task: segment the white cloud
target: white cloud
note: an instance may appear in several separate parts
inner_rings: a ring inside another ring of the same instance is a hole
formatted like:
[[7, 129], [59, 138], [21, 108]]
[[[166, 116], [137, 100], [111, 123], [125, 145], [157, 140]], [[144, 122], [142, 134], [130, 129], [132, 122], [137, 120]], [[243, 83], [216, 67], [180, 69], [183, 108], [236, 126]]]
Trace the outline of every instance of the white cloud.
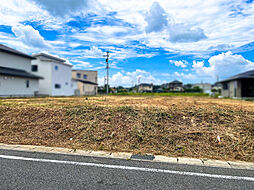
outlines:
[[82, 53], [82, 57], [87, 58], [101, 58], [103, 57], [103, 53], [102, 50], [95, 46], [91, 46], [89, 50], [84, 50], [80, 51], [84, 53]]
[[[164, 26], [164, 30], [156, 32], [156, 34], [148, 33], [144, 36], [141, 35], [136, 39], [141, 41], [148, 46], [154, 48], [160, 47], [172, 52], [183, 54], [192, 54], [204, 57], [210, 52], [222, 47], [224, 51], [234, 47], [239, 47], [245, 44], [253, 41], [254, 35], [252, 24], [254, 17], [254, 3], [246, 3], [246, 1], [211, 0], [191, 0], [193, 1], [180, 0], [176, 1], [172, 0], [156, 0], [164, 10], [165, 14], [170, 16], [166, 17], [169, 21], [170, 19], [169, 26]], [[108, 10], [116, 12], [116, 17], [135, 26], [138, 31], [145, 31], [148, 26], [148, 22], [146, 22], [147, 12], [148, 14], [154, 0], [139, 1], [135, 0], [122, 1], [120, 0], [99, 0], [106, 8]], [[180, 30], [175, 32], [174, 27], [169, 27], [174, 26]], [[160, 21], [158, 18], [157, 22], [159, 25]], [[224, 46], [219, 46], [222, 44], [227, 44]], [[164, 23], [165, 19], [161, 22]]]
[[178, 80], [182, 79], [186, 79], [191, 80], [196, 79], [196, 76], [190, 73], [187, 74], [182, 72], [181, 73], [177, 72], [174, 72], [174, 76], [179, 77], [177, 78], [181, 78]]
[[72, 60], [70, 61], [74, 63], [73, 66], [74, 66], [73, 69], [85, 69], [93, 67], [92, 66], [92, 64], [88, 62], [77, 60]]
[[[154, 0], [139, 1], [135, 0], [98, 0], [94, 1], [90, 0], [20, 0], [1, 0], [0, 13], [0, 25], [15, 26], [21, 23], [27, 23], [31, 22], [40, 25], [43, 29], [50, 30], [56, 30], [63, 34], [65, 30], [72, 31], [72, 35], [66, 35], [58, 36], [60, 41], [63, 40], [74, 42], [76, 40], [84, 45], [100, 46], [101, 45], [121, 45], [131, 48], [134, 40], [153, 48], [163, 48], [164, 50], [180, 54], [190, 54], [203, 57], [216, 50], [221, 50], [225, 51], [242, 46], [253, 41], [254, 37], [254, 30], [252, 25], [254, 18], [254, 3], [245, 3], [248, 1], [206, 0], [193, 0], [189, 1], [183, 0], [157, 0], [155, 3]], [[86, 18], [86, 12], [94, 12], [98, 13], [87, 20], [92, 26], [78, 30], [64, 24], [71, 20], [70, 16], [74, 22], [77, 14], [81, 20]], [[98, 23], [100, 20], [107, 22]], [[111, 24], [114, 26], [102, 26]], [[60, 18], [64, 16], [69, 18]], [[8, 39], [3, 39], [4, 42]]]
[[[179, 78], [180, 79], [185, 79], [189, 82], [197, 82], [201, 81], [213, 83], [214, 82], [219, 78], [221, 80], [249, 70], [253, 70], [254, 68], [254, 62], [252, 62], [244, 58], [242, 55], [234, 54], [230, 51], [223, 53], [213, 56], [208, 59], [208, 64], [207, 64], [203, 61], [193, 61], [191, 70], [188, 70], [184, 72], [179, 72], [175, 71], [172, 76], [169, 74], [168, 76], [174, 77], [174, 76]], [[170, 62], [174, 64], [176, 63], [180, 65], [181, 65], [181, 62], [185, 62], [187, 63], [188, 62], [183, 60], [181, 61], [174, 61], [170, 60]]]
[[16, 37], [26, 45], [30, 47], [33, 47], [37, 49], [49, 49], [53, 47], [47, 42], [44, 39], [40, 34], [38, 30], [35, 30], [32, 26], [28, 25], [21, 25], [22, 24], [12, 27], [12, 32], [14, 33]]
[[[125, 86], [129, 87], [133, 85], [138, 84], [138, 80], [140, 80], [141, 83], [147, 83], [160, 84], [166, 81], [161, 81], [160, 79], [156, 79], [151, 73], [146, 71], [137, 69], [136, 71], [132, 72], [117, 72], [117, 73], [112, 75], [109, 80], [110, 86]], [[99, 84], [102, 85], [104, 84], [104, 77], [103, 77], [99, 79]]]
[[147, 13], [145, 17], [145, 21], [147, 22], [146, 31], [148, 33], [154, 32], [158, 32], [162, 30], [168, 24], [167, 15], [165, 11], [160, 5], [158, 2], [154, 2], [150, 8], [149, 12]]
[[[242, 55], [234, 54], [232, 52], [228, 51], [229, 52], [224, 53], [211, 57], [208, 61], [210, 64], [210, 66], [206, 68], [204, 67], [203, 66], [203, 71], [210, 73], [211, 75], [215, 77], [218, 76], [221, 78], [225, 78], [251, 69], [254, 69], [254, 62], [252, 62], [244, 58]], [[201, 72], [202, 71], [202, 67], [195, 66], [197, 67], [195, 68], [194, 66], [193, 68], [200, 71]]]
[[179, 60], [181, 61], [173, 60], [169, 60], [170, 63], [175, 65], [175, 66], [184, 68], [187, 67], [188, 63], [186, 60]]
[[174, 43], [181, 42], [196, 42], [201, 40], [207, 38], [202, 28], [197, 27], [195, 28], [182, 23], [175, 23], [174, 19], [169, 18], [165, 11], [160, 5], [158, 2], [154, 2], [151, 7], [150, 10], [145, 17], [146, 23], [147, 21], [146, 32], [148, 33], [155, 32], [159, 32], [165, 29], [168, 31], [169, 35], [169, 40]]
[[110, 55], [111, 55], [110, 57], [114, 59], [123, 59], [137, 57], [142, 57], [149, 58], [153, 57], [157, 55], [158, 54], [153, 52], [149, 53], [139, 53], [133, 49], [129, 48], [128, 49], [126, 48], [117, 48], [113, 47], [109, 49], [110, 51]]
[[33, 2], [34, 2], [40, 6], [42, 8], [48, 11], [51, 15], [55, 16], [62, 17], [67, 15], [76, 14], [88, 9], [88, 7], [92, 5], [92, 3], [95, 4], [97, 4], [97, 2], [98, 1], [94, 0], [92, 2], [89, 0], [29, 0]]
[[197, 42], [203, 39], [207, 38], [205, 34], [204, 33], [203, 29], [199, 28], [200, 27], [194, 28], [193, 26], [193, 28], [187, 25], [181, 23], [177, 23], [175, 24], [171, 24], [169, 27], [169, 37], [170, 41], [174, 43], [179, 42]]

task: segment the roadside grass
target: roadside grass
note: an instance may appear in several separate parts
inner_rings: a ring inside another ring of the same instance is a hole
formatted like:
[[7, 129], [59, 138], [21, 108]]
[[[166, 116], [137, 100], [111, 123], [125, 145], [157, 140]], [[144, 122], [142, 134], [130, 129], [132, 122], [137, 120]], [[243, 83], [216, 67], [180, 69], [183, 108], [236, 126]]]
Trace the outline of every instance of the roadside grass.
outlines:
[[193, 96], [202, 97], [209, 96], [209, 94], [205, 93], [182, 93], [174, 92], [176, 93], [171, 92], [167, 93], [151, 93], [153, 92], [141, 93], [127, 92], [124, 92], [120, 93], [114, 93], [109, 95], [116, 96]]

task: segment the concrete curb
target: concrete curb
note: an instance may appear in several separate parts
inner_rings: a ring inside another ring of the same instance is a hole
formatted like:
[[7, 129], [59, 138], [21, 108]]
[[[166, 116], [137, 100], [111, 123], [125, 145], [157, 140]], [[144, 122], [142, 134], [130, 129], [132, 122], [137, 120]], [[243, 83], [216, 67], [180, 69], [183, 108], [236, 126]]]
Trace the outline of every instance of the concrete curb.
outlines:
[[182, 157], [168, 157], [160, 155], [155, 155], [153, 160], [135, 159], [131, 159], [131, 158], [133, 154], [132, 153], [122, 152], [114, 152], [98, 151], [80, 150], [64, 148], [54, 147], [39, 146], [29, 145], [18, 145], [4, 144], [0, 143], [0, 149], [6, 150], [23, 151], [33, 152], [50, 153], [62, 154], [75, 155], [85, 156], [98, 157], [111, 158], [131, 160], [147, 161], [160, 162], [176, 164], [181, 164], [201, 166], [216, 167], [228, 168], [239, 169], [243, 169], [254, 170], [254, 163], [250, 162], [234, 161], [226, 161], [207, 159], [202, 159]]

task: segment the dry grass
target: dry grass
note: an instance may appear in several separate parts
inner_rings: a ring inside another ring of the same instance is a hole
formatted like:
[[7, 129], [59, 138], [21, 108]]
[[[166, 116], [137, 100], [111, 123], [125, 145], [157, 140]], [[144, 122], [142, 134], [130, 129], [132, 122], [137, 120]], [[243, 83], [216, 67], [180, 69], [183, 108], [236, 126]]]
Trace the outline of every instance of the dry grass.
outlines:
[[[0, 142], [5, 143], [12, 143], [42, 145], [65, 147], [80, 149], [106, 150], [113, 151], [126, 151], [140, 153], [148, 153], [161, 154], [169, 156], [185, 156], [235, 160], [254, 161], [254, 103], [236, 100], [214, 99], [203, 97], [147, 97], [101, 96], [99, 97], [41, 98], [23, 99], [0, 99]], [[221, 143], [217, 142], [216, 138], [219, 134], [221, 138]]]

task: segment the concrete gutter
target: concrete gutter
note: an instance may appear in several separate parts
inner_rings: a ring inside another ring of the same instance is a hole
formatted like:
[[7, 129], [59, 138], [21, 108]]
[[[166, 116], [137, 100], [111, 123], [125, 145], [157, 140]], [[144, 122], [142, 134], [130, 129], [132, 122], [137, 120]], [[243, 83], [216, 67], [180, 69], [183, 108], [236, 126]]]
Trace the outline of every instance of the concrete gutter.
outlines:
[[[230, 161], [226, 161], [207, 159], [202, 159], [182, 157], [168, 157], [160, 155], [146, 155], [135, 155], [131, 153], [123, 152], [114, 152], [98, 151], [80, 150], [64, 148], [54, 147], [39, 146], [29, 145], [20, 145], [4, 144], [0, 143], [0, 149], [6, 150], [23, 151], [33, 152], [50, 153], [60, 154], [75, 155], [84, 156], [99, 157], [112, 158], [130, 160], [148, 161], [157, 162], [171, 163], [176, 164], [181, 164], [201, 166], [216, 167], [228, 168], [239, 169], [243, 169], [254, 170], [254, 162]], [[150, 156], [153, 159], [145, 159]]]

